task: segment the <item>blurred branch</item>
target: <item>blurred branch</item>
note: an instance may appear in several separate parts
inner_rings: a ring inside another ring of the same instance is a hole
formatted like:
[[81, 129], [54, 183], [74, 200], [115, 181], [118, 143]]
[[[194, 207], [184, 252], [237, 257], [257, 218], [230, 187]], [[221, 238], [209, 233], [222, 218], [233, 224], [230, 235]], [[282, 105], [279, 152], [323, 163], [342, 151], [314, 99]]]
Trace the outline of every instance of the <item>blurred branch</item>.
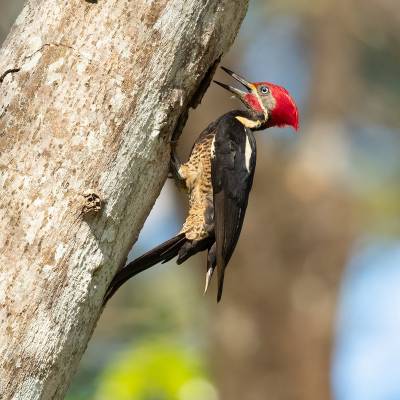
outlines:
[[[271, 145], [258, 148], [257, 173], [242, 235], [227, 277], [223, 311], [216, 313], [214, 324], [216, 335], [213, 352], [218, 355], [214, 359], [221, 398], [255, 400], [268, 397], [278, 400], [318, 400], [331, 398], [330, 368], [338, 288], [344, 266], [351, 248], [356, 229], [351, 195], [342, 187], [345, 173], [347, 133], [344, 126], [348, 105], [357, 90], [356, 68], [357, 54], [346, 32], [342, 32], [343, 16], [336, 8], [337, 2], [330, 0], [321, 3], [317, 14], [307, 20], [307, 29], [311, 29], [312, 73], [311, 92], [307, 109], [309, 115], [300, 117], [303, 122], [295, 152], [288, 152]], [[309, 2], [310, 8], [318, 4]], [[295, 6], [299, 2], [290, 1]]]

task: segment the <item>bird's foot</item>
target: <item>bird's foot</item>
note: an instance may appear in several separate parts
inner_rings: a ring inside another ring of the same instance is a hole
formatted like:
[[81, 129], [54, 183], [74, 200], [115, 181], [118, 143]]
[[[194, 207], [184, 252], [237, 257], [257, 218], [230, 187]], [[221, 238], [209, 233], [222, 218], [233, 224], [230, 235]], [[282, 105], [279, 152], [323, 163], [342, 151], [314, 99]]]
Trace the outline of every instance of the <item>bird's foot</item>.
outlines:
[[176, 152], [176, 148], [177, 142], [175, 141], [176, 142], [171, 142], [171, 153], [169, 171], [168, 178], [173, 179], [174, 179], [178, 187], [184, 188], [186, 187], [185, 180], [182, 176], [179, 171], [182, 165]]

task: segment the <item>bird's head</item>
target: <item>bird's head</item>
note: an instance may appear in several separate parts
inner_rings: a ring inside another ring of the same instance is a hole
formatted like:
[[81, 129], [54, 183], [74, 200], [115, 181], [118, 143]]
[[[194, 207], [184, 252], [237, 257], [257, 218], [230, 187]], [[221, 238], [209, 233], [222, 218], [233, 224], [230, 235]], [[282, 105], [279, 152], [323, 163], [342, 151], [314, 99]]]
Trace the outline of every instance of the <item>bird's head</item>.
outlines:
[[243, 85], [247, 90], [246, 92], [225, 84], [215, 81], [214, 82], [231, 92], [241, 100], [249, 111], [252, 120], [261, 124], [262, 128], [290, 126], [297, 130], [299, 127], [299, 119], [297, 106], [287, 90], [280, 86], [267, 82], [250, 83], [240, 76], [224, 67], [220, 67], [227, 73]]

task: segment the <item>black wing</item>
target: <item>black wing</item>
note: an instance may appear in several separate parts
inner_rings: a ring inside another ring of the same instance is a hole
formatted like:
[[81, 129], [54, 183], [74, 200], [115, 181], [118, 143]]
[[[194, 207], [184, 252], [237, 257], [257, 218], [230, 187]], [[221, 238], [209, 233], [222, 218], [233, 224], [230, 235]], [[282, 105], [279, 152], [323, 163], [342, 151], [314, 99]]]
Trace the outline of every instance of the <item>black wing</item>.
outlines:
[[221, 300], [225, 269], [231, 257], [236, 245], [241, 231], [250, 192], [252, 185], [256, 162], [256, 143], [252, 132], [241, 124], [234, 116], [227, 116], [219, 121], [217, 128], [213, 145], [212, 164], [212, 177], [214, 212], [215, 234], [217, 254], [218, 288], [217, 302]]

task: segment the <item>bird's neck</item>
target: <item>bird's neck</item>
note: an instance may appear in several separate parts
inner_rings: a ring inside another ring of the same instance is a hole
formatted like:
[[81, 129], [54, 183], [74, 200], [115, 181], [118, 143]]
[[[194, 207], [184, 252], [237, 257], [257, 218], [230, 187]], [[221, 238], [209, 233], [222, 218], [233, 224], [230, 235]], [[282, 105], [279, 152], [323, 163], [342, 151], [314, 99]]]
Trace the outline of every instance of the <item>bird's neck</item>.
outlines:
[[264, 130], [267, 126], [267, 121], [264, 115], [257, 113], [252, 112], [248, 110], [236, 110], [232, 112], [233, 116], [241, 123], [250, 130], [255, 131]]

